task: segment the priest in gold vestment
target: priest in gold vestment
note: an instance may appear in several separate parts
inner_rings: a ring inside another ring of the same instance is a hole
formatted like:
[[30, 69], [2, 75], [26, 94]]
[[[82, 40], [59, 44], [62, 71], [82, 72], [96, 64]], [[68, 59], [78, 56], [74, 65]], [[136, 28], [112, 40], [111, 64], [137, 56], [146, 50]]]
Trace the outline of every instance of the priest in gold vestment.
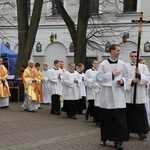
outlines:
[[25, 70], [23, 74], [23, 80], [25, 88], [25, 100], [22, 107], [23, 107], [25, 111], [35, 112], [33, 111], [36, 109], [38, 109], [38, 105], [40, 100], [40, 94], [39, 85], [38, 85], [40, 81], [39, 79], [40, 79], [39, 75], [37, 71], [34, 66], [34, 62], [33, 60], [29, 60], [28, 62], [28, 66]]
[[40, 65], [41, 64], [37, 63], [36, 62], [35, 67], [37, 70], [39, 79], [38, 86], [40, 94], [39, 102], [38, 109], [41, 109], [41, 107], [40, 103], [44, 103], [43, 92], [43, 84], [44, 76], [40, 70]]
[[8, 84], [7, 80], [6, 80], [8, 76], [8, 72], [4, 65], [2, 63], [2, 58], [0, 58], [0, 108], [4, 108], [9, 107], [9, 99], [10, 93]]

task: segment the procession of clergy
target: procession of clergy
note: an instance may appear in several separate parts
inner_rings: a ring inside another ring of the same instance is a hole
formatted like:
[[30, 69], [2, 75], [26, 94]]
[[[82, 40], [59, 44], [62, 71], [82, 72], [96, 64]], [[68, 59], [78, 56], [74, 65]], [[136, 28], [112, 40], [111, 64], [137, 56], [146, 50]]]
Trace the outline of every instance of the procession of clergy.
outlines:
[[[129, 140], [130, 133], [134, 133], [138, 134], [140, 140], [144, 140], [147, 138], [146, 134], [148, 134], [150, 124], [149, 99], [149, 92], [150, 74], [148, 68], [144, 63], [142, 58], [136, 69], [137, 51], [132, 51], [129, 56], [131, 61], [130, 63], [125, 63], [119, 59], [120, 51], [121, 49], [119, 45], [114, 44], [110, 46], [110, 57], [106, 60], [100, 62], [97, 60], [93, 60], [92, 67], [84, 72], [84, 65], [81, 63], [76, 66], [74, 62], [70, 62], [68, 65], [68, 70], [64, 69], [63, 61], [55, 60], [53, 68], [49, 69], [47, 64], [43, 65], [44, 70], [40, 73], [40, 64], [38, 63], [34, 64], [33, 60], [28, 60], [28, 66], [23, 73], [23, 80], [25, 92], [25, 99], [22, 106], [25, 111], [33, 112], [37, 109], [41, 108], [40, 103], [51, 104], [51, 108], [50, 113], [56, 115], [60, 115], [62, 111], [65, 111], [68, 118], [73, 119], [77, 119], [75, 114], [83, 114], [84, 110], [86, 110], [84, 116], [87, 121], [91, 116], [95, 123], [100, 126], [101, 138], [100, 145], [105, 146], [107, 145], [107, 140], [114, 142], [114, 145], [117, 150], [122, 150], [123, 148], [122, 143]], [[9, 106], [9, 98], [10, 94], [9, 90], [9, 86], [6, 80], [8, 76], [7, 70], [2, 63], [2, 58], [0, 58], [0, 107], [5, 108]], [[86, 109], [86, 99], [88, 101], [88, 105]], [[136, 99], [133, 98], [135, 93], [136, 95]], [[135, 92], [135, 85], [136, 86], [136, 94]]]

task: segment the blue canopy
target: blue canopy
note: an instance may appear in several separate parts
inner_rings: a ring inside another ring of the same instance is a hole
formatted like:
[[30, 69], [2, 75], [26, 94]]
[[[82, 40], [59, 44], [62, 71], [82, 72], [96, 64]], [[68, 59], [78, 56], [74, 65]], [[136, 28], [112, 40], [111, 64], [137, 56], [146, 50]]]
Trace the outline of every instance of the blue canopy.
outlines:
[[9, 75], [14, 75], [15, 71], [15, 68], [18, 54], [7, 48], [4, 43], [1, 42], [0, 45], [0, 57], [4, 58], [3, 59], [3, 63], [7, 65], [6, 66], [8, 65], [8, 71]]

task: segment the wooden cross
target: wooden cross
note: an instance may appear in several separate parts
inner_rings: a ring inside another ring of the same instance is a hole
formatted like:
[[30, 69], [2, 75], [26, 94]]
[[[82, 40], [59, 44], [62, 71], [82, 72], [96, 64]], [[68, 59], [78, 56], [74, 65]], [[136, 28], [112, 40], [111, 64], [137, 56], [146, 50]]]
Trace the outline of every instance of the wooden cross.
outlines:
[[[139, 56], [141, 41], [141, 37], [142, 29], [142, 25], [145, 23], [150, 23], [150, 21], [146, 20], [143, 20], [143, 12], [141, 12], [140, 15], [140, 20], [132, 20], [133, 23], [135, 23], [139, 24], [138, 33], [138, 38], [137, 53], [136, 68], [138, 68]], [[134, 89], [133, 102], [134, 106], [136, 103], [136, 98], [137, 84], [134, 84]], [[135, 78], [139, 77], [138, 76], [137, 72], [136, 74], [135, 72]]]

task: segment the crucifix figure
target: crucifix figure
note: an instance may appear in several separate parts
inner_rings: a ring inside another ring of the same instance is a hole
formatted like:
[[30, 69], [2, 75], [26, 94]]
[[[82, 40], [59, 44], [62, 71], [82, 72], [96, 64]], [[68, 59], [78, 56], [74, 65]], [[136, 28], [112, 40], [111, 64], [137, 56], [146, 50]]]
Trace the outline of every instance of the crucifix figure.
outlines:
[[[135, 23], [139, 24], [138, 33], [138, 38], [137, 53], [136, 68], [138, 68], [139, 56], [140, 48], [141, 40], [142, 26], [144, 23], [150, 23], [150, 21], [146, 20], [143, 20], [143, 12], [141, 12], [140, 15], [140, 20], [132, 20], [133, 23]], [[134, 91], [133, 100], [133, 104], [136, 104], [136, 93], [137, 89], [136, 91], [137, 87], [137, 84], [134, 84]], [[138, 74], [136, 72], [135, 74], [135, 78], [137, 78]]]

